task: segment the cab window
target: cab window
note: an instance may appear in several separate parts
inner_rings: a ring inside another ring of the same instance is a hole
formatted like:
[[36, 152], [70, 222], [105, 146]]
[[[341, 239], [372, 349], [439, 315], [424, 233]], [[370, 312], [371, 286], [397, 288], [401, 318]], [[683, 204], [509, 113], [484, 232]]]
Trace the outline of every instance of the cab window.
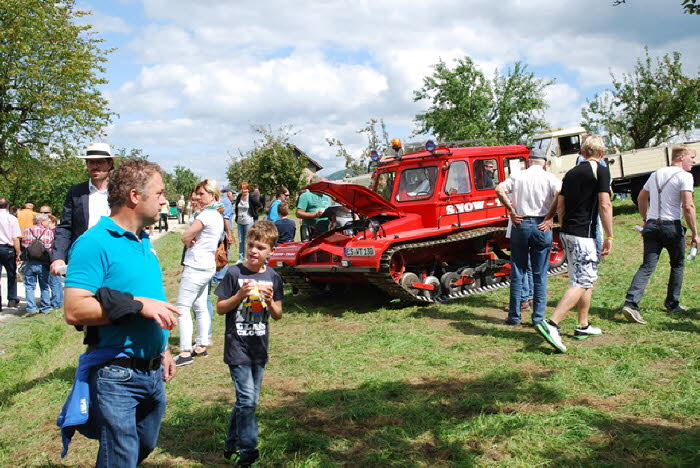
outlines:
[[479, 159], [474, 162], [475, 183], [476, 189], [481, 190], [493, 189], [499, 182], [498, 175], [498, 168], [496, 159]]
[[526, 169], [526, 165], [524, 157], [518, 157], [516, 158], [506, 158], [504, 162], [504, 167], [505, 177], [507, 178], [522, 171]]
[[376, 185], [374, 191], [378, 194], [384, 198], [388, 200], [390, 199], [394, 183], [395, 176], [395, 172], [386, 172], [378, 175]]
[[401, 173], [398, 190], [396, 197], [398, 201], [418, 200], [430, 198], [433, 194], [437, 177], [437, 167], [433, 166], [429, 167], [423, 167], [405, 170]]
[[561, 155], [578, 154], [580, 151], [581, 144], [579, 135], [572, 135], [558, 138], [559, 146]]
[[450, 164], [445, 184], [444, 192], [448, 195], [454, 195], [463, 194], [471, 192], [471, 184], [469, 174], [468, 167], [465, 161], [455, 161]]

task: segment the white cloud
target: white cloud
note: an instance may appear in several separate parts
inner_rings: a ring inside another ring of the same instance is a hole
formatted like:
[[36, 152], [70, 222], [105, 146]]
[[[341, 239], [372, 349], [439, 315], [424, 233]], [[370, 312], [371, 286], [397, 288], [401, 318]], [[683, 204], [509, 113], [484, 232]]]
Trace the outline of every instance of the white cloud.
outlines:
[[[653, 56], [676, 50], [682, 51], [687, 73], [696, 73], [700, 62], [700, 48], [694, 18], [652, 0], [639, 0], [614, 8], [609, 0], [582, 2], [571, 0], [501, 0], [496, 7], [491, 0], [432, 0], [388, 0], [384, 1], [300, 0], [292, 4], [282, 0], [206, 0], [143, 0], [145, 20], [122, 51], [142, 66], [137, 74], [120, 81], [120, 87], [107, 90], [112, 108], [126, 117], [113, 126], [114, 136], [135, 142], [129, 146], [153, 145], [151, 153], [163, 158], [174, 157], [172, 148], [188, 146], [176, 154], [206, 171], [221, 172], [221, 154], [233, 148], [251, 148], [250, 124], [292, 124], [302, 132], [294, 138], [298, 145], [330, 170], [343, 164], [324, 141], [330, 134], [342, 140], [352, 152], [359, 152], [366, 143], [356, 132], [370, 117], [384, 117], [394, 136], [406, 138], [413, 129], [412, 120], [428, 103], [413, 103], [413, 94], [440, 58], [450, 65], [455, 58], [469, 55], [488, 76], [519, 60], [531, 65], [543, 79], [556, 78], [556, 84], [547, 90], [547, 120], [557, 126], [579, 123], [581, 105], [594, 89], [610, 83], [610, 73], [630, 72], [647, 43]], [[102, 33], [120, 22], [107, 20]], [[106, 10], [96, 0], [84, 0]]]
[[93, 30], [101, 34], [110, 33], [130, 34], [132, 29], [123, 18], [106, 14], [98, 10], [79, 4], [78, 8], [89, 12], [91, 13], [78, 19], [78, 24], [90, 24]]

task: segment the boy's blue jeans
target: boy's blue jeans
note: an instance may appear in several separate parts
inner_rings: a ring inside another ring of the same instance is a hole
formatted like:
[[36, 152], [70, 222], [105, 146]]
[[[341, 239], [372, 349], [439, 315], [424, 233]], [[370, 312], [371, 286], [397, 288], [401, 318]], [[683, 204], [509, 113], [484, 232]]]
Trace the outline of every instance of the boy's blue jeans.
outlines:
[[230, 373], [235, 386], [236, 400], [230, 418], [227, 436], [225, 442], [225, 450], [234, 452], [238, 451], [242, 460], [253, 461], [257, 458], [258, 426], [255, 413], [262, 383], [265, 365], [255, 364], [249, 365], [229, 365]]

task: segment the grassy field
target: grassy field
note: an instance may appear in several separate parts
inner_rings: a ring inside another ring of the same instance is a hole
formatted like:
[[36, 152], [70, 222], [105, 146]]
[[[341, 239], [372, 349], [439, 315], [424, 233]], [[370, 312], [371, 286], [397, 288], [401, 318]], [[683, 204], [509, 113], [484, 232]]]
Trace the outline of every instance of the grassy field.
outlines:
[[[615, 251], [601, 267], [601, 278], [593, 293], [592, 322], [603, 329], [603, 336], [582, 341], [573, 340], [573, 312], [561, 323], [568, 354], [557, 355], [532, 328], [504, 326], [507, 289], [446, 304], [417, 307], [389, 301], [363, 288], [341, 297], [286, 297], [283, 320], [272, 324], [271, 360], [266, 369], [259, 411], [261, 465], [290, 466], [390, 465], [399, 466], [528, 466], [532, 465], [587, 466], [700, 466], [700, 367], [699, 262], [688, 263], [682, 301], [692, 309], [685, 317], [668, 317], [662, 307], [669, 267], [665, 253], [644, 297], [642, 314], [650, 325], [628, 324], [619, 312], [626, 289], [641, 260], [641, 239], [633, 227], [639, 218], [630, 202], [615, 203]], [[60, 437], [54, 422], [73, 379], [77, 357], [82, 351], [81, 336], [66, 325], [58, 315], [5, 322], [0, 330], [0, 465], [93, 465], [98, 444], [77, 435], [67, 459], [60, 460]], [[211, 466], [221, 462], [222, 443], [233, 398], [233, 386], [221, 356], [223, 320], [217, 316], [210, 356], [181, 369], [168, 387], [168, 406], [157, 450], [147, 459], [147, 465]], [[157, 243], [170, 299], [175, 299], [178, 284], [180, 245], [177, 234], [170, 234]], [[548, 317], [568, 284], [566, 275], [549, 279]], [[177, 346], [177, 330], [170, 341]]]

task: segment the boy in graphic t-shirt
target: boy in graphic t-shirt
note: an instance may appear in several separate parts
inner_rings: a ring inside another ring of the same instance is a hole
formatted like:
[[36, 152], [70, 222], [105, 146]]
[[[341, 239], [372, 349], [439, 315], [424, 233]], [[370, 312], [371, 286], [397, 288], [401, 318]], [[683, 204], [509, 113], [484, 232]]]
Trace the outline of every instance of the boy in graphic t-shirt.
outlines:
[[269, 327], [269, 316], [278, 321], [282, 316], [283, 287], [281, 278], [273, 269], [266, 265], [266, 261], [277, 241], [278, 231], [271, 221], [258, 221], [249, 230], [246, 237], [246, 257], [244, 262], [230, 267], [215, 291], [217, 298], [217, 314], [226, 315], [224, 355], [224, 362], [229, 365], [231, 375], [235, 386], [236, 400], [230, 419], [224, 449], [224, 458], [229, 462], [234, 456], [239, 466], [249, 466], [256, 461], [259, 455], [257, 448], [258, 430], [255, 412], [260, 392], [265, 365], [268, 359]]

